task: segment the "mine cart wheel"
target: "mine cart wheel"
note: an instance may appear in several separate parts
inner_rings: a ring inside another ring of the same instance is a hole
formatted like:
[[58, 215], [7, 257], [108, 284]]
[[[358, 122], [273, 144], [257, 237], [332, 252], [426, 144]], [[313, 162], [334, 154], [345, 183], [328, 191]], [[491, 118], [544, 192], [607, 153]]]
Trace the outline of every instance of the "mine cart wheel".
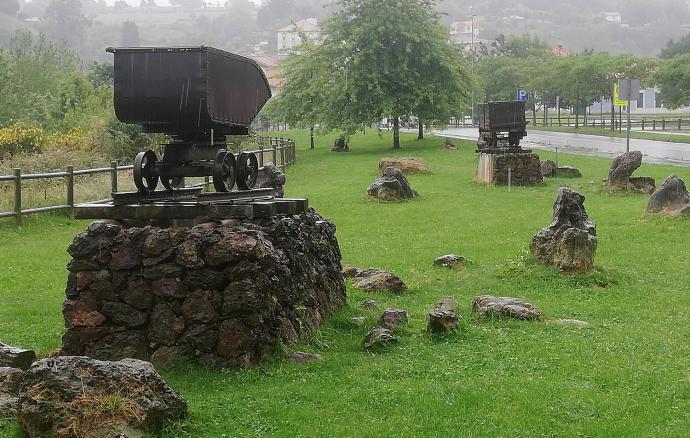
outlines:
[[250, 152], [242, 152], [238, 155], [237, 162], [237, 183], [240, 190], [249, 190], [255, 187], [258, 176], [259, 167], [257, 158], [255, 154]]
[[136, 156], [133, 170], [134, 182], [139, 192], [146, 194], [153, 192], [157, 186], [159, 177], [155, 172], [156, 163], [158, 160], [155, 152], [151, 150], [144, 151], [146, 152], [141, 152]]
[[172, 177], [167, 177], [161, 176], [160, 178], [161, 182], [166, 189], [170, 191], [184, 187], [184, 177], [178, 177], [180, 176]]
[[227, 192], [231, 191], [235, 184], [236, 178], [236, 163], [235, 156], [231, 153], [221, 148], [216, 155], [213, 168], [213, 181], [214, 187], [217, 192]]

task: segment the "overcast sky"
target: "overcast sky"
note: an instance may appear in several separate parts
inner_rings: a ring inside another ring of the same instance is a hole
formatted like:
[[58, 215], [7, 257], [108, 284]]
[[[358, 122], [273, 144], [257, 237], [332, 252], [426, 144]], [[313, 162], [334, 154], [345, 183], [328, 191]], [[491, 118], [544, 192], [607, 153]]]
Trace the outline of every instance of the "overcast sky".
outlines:
[[[168, 6], [169, 4], [169, 0], [155, 0], [157, 5], [162, 6]], [[137, 6], [140, 4], [140, 0], [125, 0], [127, 3], [133, 6]], [[112, 6], [115, 2], [117, 0], [105, 0], [108, 5]], [[252, 0], [253, 2], [257, 4], [261, 4], [263, 0]], [[227, 0], [217, 0], [221, 3]], [[216, 0], [208, 0], [212, 3], [216, 2], [214, 1]]]

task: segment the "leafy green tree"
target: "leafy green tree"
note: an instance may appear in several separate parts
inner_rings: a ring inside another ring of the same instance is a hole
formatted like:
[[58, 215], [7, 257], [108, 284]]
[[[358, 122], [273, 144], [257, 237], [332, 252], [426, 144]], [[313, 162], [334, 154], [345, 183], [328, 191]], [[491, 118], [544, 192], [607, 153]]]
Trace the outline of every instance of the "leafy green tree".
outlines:
[[[325, 40], [320, 46], [302, 46], [300, 55], [296, 55], [286, 63], [285, 84], [278, 99], [271, 107], [275, 114], [282, 114], [286, 120], [298, 119], [301, 124], [318, 123], [323, 130], [337, 129], [352, 133], [363, 126], [370, 126], [387, 117], [393, 121], [394, 131], [393, 148], [400, 149], [400, 117], [415, 115], [424, 120], [446, 120], [452, 115], [459, 115], [466, 100], [468, 79], [458, 54], [448, 42], [445, 29], [439, 25], [432, 1], [416, 0], [339, 0], [338, 5], [341, 9], [324, 23]], [[290, 116], [289, 111], [300, 114]]]
[[89, 80], [97, 87], [101, 86], [106, 85], [112, 86], [114, 81], [114, 69], [113, 64], [109, 63], [104, 63], [94, 62], [91, 66], [90, 71], [88, 75]]
[[655, 77], [655, 83], [659, 86], [664, 97], [664, 101], [667, 107], [673, 109], [688, 105], [690, 104], [690, 53], [677, 56], [661, 63], [659, 70]]

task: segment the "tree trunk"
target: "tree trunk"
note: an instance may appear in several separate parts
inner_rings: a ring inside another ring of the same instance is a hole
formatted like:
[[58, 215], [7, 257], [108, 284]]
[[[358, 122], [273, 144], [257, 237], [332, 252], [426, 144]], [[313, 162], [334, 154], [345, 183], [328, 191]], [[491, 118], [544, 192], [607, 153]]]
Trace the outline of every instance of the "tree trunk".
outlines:
[[419, 118], [418, 136], [418, 140], [423, 140], [424, 138], [424, 124], [421, 118]]
[[399, 150], [400, 148], [400, 121], [398, 116], [395, 116], [394, 119], [393, 128], [394, 132], [393, 137], [393, 149], [395, 150]]

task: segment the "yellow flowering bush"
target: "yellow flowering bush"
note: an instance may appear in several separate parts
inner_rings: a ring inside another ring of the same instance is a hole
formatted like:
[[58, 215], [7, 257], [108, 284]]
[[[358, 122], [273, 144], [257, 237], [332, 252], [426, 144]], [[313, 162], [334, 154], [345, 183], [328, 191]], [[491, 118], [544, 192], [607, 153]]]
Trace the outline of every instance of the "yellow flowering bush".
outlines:
[[43, 149], [46, 141], [46, 136], [44, 132], [40, 127], [32, 126], [22, 121], [18, 121], [8, 127], [0, 128], [0, 158], [5, 157], [10, 157], [20, 152], [26, 153], [39, 152]]
[[60, 132], [52, 134], [47, 141], [46, 148], [51, 150], [82, 151], [90, 151], [94, 149], [95, 143], [93, 137], [86, 132], [79, 128], [73, 128], [66, 132]]

